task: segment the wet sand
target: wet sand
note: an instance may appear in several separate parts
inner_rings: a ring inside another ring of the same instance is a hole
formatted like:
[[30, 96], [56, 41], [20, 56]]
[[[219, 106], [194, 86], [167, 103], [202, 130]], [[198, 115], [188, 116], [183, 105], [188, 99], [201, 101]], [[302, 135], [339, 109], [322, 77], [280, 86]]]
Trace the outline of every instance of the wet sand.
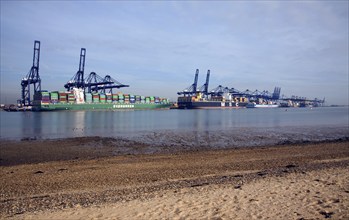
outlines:
[[102, 138], [98, 139], [81, 138], [77, 139], [12, 142], [14, 141], [1, 142], [0, 193], [1, 197], [0, 208], [0, 218], [19, 219], [176, 219], [184, 218], [195, 219], [209, 218], [224, 219], [248, 219], [261, 218], [284, 219], [320, 219], [325, 218], [342, 219], [349, 218], [349, 143], [346, 139], [341, 141], [217, 150], [199, 150], [195, 149], [171, 151], [167, 149], [155, 154], [146, 154], [148, 146], [141, 143], [125, 142], [115, 143], [114, 139]]

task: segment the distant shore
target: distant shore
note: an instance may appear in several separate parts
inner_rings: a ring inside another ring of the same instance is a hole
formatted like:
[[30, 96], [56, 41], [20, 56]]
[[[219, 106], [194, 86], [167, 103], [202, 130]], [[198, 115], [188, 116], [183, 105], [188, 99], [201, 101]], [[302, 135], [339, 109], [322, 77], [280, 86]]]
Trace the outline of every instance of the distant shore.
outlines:
[[[119, 219], [190, 218], [204, 218], [241, 219], [266, 218], [299, 219], [331, 217], [335, 219], [349, 218], [349, 173], [349, 140], [339, 140], [326, 142], [244, 148], [212, 150], [179, 150], [175, 152], [166, 151], [150, 154], [141, 153], [144, 146], [129, 142], [121, 143], [116, 147], [114, 139], [93, 137], [56, 140], [9, 142], [1, 145], [0, 188], [0, 218], [17, 219], [68, 219], [91, 218], [102, 219], [115, 218]], [[137, 150], [137, 154], [128, 151], [129, 148]]]

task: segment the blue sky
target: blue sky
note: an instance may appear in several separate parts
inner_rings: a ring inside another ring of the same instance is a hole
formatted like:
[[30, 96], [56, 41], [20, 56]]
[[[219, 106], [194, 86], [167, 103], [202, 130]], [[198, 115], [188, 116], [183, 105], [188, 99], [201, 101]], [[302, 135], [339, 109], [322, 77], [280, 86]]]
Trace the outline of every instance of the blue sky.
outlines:
[[219, 85], [231, 87], [241, 90], [273, 90], [275, 86], [281, 87], [281, 93], [288, 96], [295, 95], [311, 98], [326, 98], [327, 104], [348, 104], [348, 59], [348, 19], [348, 1], [183, 1], [18, 1], [1, 1], [1, 64], [1, 103], [15, 102], [20, 96], [20, 81], [28, 72], [32, 64], [33, 46], [35, 40], [41, 40], [40, 73], [43, 90], [63, 90], [63, 85], [78, 71], [80, 48], [86, 48], [86, 59], [85, 76], [93, 71], [102, 76], [109, 75], [131, 87], [121, 90], [126, 93], [145, 95], [156, 95], [176, 100], [176, 92], [182, 90], [192, 84], [196, 68], [200, 69], [199, 84], [204, 84], [207, 69], [211, 70], [210, 90]]

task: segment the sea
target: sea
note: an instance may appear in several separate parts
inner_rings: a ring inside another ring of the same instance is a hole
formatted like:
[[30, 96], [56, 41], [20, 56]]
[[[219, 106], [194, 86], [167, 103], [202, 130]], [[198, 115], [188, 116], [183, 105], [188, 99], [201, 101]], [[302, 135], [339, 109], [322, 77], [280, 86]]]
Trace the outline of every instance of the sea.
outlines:
[[0, 111], [0, 140], [23, 140], [54, 139], [78, 137], [97, 136], [133, 140], [159, 145], [195, 145], [227, 147], [232, 146], [252, 146], [268, 144], [280, 144], [285, 143], [345, 139], [349, 139], [349, 107], [315, 107], [313, 108], [271, 108], [237, 109], [163, 110], [129, 110], [107, 111], [68, 111], [46, 112], [10, 112]]

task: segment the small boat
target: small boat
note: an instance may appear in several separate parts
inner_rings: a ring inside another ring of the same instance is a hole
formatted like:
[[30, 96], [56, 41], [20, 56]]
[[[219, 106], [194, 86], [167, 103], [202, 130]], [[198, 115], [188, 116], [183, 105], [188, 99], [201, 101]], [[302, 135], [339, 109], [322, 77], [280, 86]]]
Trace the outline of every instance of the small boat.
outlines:
[[246, 106], [246, 108], [276, 108], [280, 106], [277, 104], [260, 104], [252, 103], [248, 103]]

